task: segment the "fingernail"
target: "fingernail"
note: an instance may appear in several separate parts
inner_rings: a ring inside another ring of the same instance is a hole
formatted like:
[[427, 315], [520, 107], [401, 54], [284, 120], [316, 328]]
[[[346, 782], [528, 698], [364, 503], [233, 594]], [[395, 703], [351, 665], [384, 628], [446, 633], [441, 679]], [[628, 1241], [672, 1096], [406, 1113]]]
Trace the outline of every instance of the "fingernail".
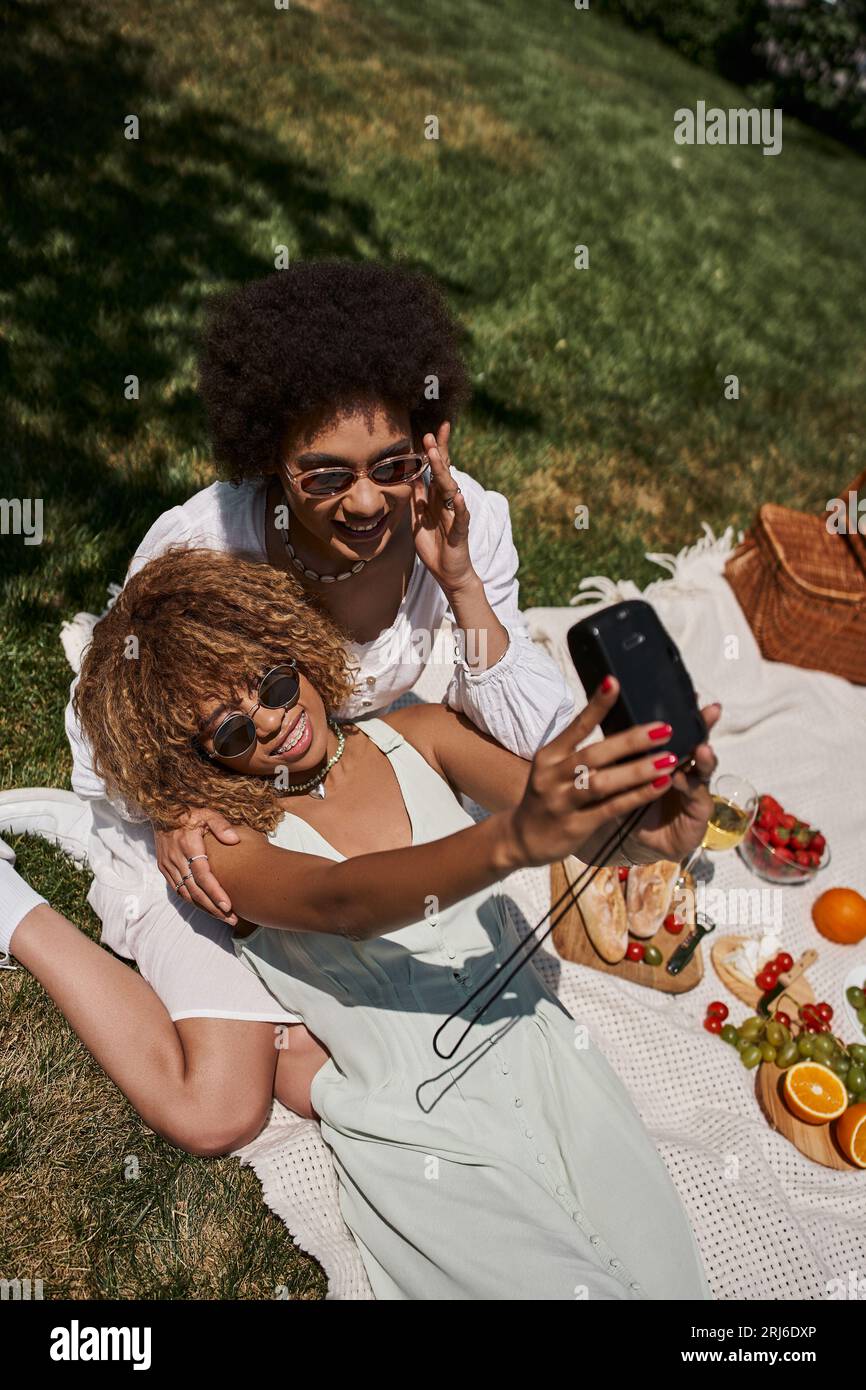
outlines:
[[601, 689], [602, 693], [607, 693], [613, 688], [613, 680], [611, 676], [607, 674], [601, 684]]
[[223, 913], [228, 913], [230, 909], [230, 904], [227, 902], [221, 902], [218, 904]]
[[673, 732], [672, 727], [667, 722], [653, 727], [648, 732], [648, 736], [651, 740], [658, 741], [665, 740], [669, 738]]
[[668, 753], [654, 760], [653, 766], [658, 769], [675, 765], [678, 761], [676, 755], [672, 753]]
[[662, 776], [652, 781], [652, 786], [655, 788], [661, 788], [668, 784], [671, 780], [669, 776]]

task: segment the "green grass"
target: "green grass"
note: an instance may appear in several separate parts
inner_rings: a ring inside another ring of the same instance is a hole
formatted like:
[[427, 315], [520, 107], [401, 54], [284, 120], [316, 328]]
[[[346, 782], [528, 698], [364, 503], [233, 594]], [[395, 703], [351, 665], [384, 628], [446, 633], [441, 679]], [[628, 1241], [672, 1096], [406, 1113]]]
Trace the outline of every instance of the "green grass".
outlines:
[[[700, 521], [745, 526], [762, 499], [818, 510], [865, 465], [859, 398], [866, 360], [862, 242], [866, 163], [795, 122], [785, 122], [782, 156], [765, 159], [758, 149], [675, 147], [672, 115], [678, 106], [742, 104], [739, 92], [649, 39], [558, 0], [444, 0], [436, 6], [319, 0], [278, 12], [268, 0], [176, 0], [170, 8], [99, 0], [37, 0], [12, 6], [0, 63], [6, 214], [2, 285], [3, 495], [44, 498], [46, 540], [40, 547], [0, 537], [3, 667], [0, 784], [69, 784], [62, 718], [69, 678], [58, 640], [59, 621], [79, 609], [98, 609], [151, 520], [211, 478], [203, 419], [194, 394], [194, 352], [203, 298], [213, 288], [269, 272], [278, 242], [294, 256], [404, 257], [438, 275], [466, 327], [476, 397], [453, 437], [453, 461], [511, 499], [524, 605], [565, 603], [587, 573], [652, 578], [643, 551], [674, 550], [697, 536]], [[55, 1295], [270, 1296], [284, 1282], [299, 1296], [322, 1296], [324, 1280], [260, 1203], [256, 1179], [233, 1163], [190, 1160], [149, 1136], [28, 977], [0, 975], [6, 1050], [0, 1176], [0, 1269], [29, 1259]], [[25, 845], [21, 863], [40, 889], [92, 932], [82, 877], [44, 846]], [[118, 1166], [128, 1151], [142, 1156], [142, 1180], [121, 1182]], [[575, 244], [590, 246], [590, 271], [572, 269]], [[141, 401], [123, 400], [127, 373], [141, 377]], [[726, 374], [739, 375], [741, 400], [723, 399]], [[575, 504], [590, 506], [589, 530], [573, 528]], [[141, 120], [138, 142], [121, 137], [127, 114]], [[439, 142], [422, 138], [429, 113], [440, 118]]]

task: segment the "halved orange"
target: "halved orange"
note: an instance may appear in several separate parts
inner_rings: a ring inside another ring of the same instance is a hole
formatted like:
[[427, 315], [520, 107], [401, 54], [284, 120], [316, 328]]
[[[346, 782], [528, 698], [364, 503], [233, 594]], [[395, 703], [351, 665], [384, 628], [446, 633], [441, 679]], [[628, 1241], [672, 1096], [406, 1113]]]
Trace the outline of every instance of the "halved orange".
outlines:
[[836, 1123], [835, 1136], [843, 1153], [855, 1166], [866, 1169], [866, 1103], [858, 1102], [849, 1106]]
[[845, 1113], [848, 1099], [844, 1083], [830, 1068], [811, 1060], [803, 1060], [786, 1070], [783, 1088], [783, 1096], [788, 1109], [798, 1118], [810, 1124], [823, 1124], [835, 1120]]

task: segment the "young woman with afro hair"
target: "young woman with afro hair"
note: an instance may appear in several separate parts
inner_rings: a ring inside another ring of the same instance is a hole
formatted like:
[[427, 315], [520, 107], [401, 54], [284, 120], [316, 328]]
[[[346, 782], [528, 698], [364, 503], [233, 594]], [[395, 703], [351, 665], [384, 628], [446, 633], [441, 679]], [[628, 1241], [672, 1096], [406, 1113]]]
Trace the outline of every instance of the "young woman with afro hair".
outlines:
[[[157, 518], [133, 557], [128, 574], [177, 543], [225, 551], [294, 575], [311, 605], [337, 624], [354, 674], [354, 688], [335, 714], [353, 720], [382, 713], [415, 684], [445, 615], [454, 623], [457, 658], [444, 702], [515, 754], [528, 759], [574, 718], [574, 702], [556, 664], [530, 640], [518, 608], [517, 565], [507, 501], [450, 464], [450, 430], [470, 392], [459, 344], [460, 329], [434, 279], [401, 266], [327, 260], [304, 262], [216, 297], [211, 306], [200, 353], [200, 389], [209, 420], [214, 458], [224, 478]], [[177, 1029], [187, 1063], [188, 1086], [174, 1126], [164, 1119], [163, 1131], [196, 1152], [226, 1152], [249, 1140], [265, 1123], [273, 1094], [298, 1114], [312, 1115], [308, 1083], [324, 1058], [316, 1041], [235, 956], [231, 928], [237, 921], [229, 895], [210, 869], [204, 833], [232, 845], [238, 833], [214, 807], [190, 809], [173, 827], [155, 828], [135, 806], [110, 801], [70, 704], [66, 722], [74, 759], [72, 786], [93, 808], [86, 851], [95, 875], [89, 900], [103, 922], [102, 942], [136, 963]], [[288, 1046], [275, 1052], [274, 1025], [287, 1025]], [[152, 1086], [160, 1088], [159, 1068], [153, 1065]]]

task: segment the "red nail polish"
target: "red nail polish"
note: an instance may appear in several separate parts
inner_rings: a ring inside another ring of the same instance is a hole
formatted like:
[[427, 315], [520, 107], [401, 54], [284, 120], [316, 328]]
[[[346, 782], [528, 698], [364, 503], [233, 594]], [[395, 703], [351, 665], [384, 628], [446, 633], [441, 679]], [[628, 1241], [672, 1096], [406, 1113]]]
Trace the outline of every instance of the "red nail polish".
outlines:
[[601, 684], [601, 689], [602, 693], [608, 693], [611, 689], [613, 685], [613, 681], [611, 676], [607, 674]]
[[672, 727], [667, 722], [654, 727], [647, 732], [650, 739], [656, 741], [665, 740], [669, 738], [673, 732]]
[[655, 788], [661, 788], [668, 784], [671, 780], [669, 776], [662, 776], [652, 781], [652, 786]]
[[677, 761], [676, 755], [672, 753], [668, 753], [654, 760], [653, 766], [658, 769], [666, 767], [671, 767], [675, 765]]

